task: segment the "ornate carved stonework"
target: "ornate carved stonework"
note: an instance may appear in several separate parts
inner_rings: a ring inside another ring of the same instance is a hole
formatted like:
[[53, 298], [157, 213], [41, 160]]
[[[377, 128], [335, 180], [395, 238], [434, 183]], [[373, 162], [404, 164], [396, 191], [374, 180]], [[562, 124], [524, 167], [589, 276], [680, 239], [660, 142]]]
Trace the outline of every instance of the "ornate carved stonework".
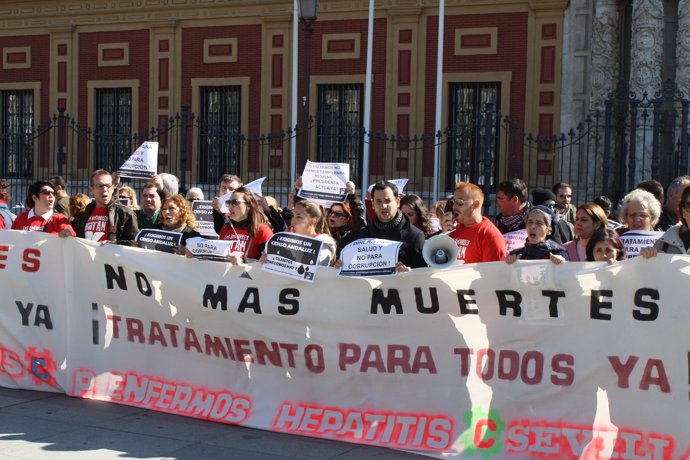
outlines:
[[685, 97], [690, 97], [690, 0], [680, 0], [679, 4], [678, 15], [677, 50], [676, 51], [677, 60], [676, 77], [676, 87], [683, 93]]
[[633, 3], [631, 58], [631, 66], [630, 89], [639, 96], [645, 93], [652, 96], [661, 89], [661, 76], [663, 37], [663, 5], [662, 0], [638, 0]]
[[603, 109], [607, 95], [616, 88], [619, 70], [619, 48], [618, 31], [620, 18], [617, 9], [617, 2], [613, 0], [598, 0], [595, 4], [595, 12], [593, 24], [592, 55], [592, 69], [591, 80], [592, 96], [590, 102], [592, 109]]

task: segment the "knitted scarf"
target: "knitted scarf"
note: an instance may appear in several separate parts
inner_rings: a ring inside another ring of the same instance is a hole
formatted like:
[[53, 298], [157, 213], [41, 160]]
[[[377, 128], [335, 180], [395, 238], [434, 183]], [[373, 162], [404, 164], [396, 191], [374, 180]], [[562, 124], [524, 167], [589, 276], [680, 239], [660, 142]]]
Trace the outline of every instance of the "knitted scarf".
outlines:
[[403, 217], [402, 211], [398, 210], [396, 216], [391, 221], [384, 223], [381, 222], [376, 215], [374, 217], [373, 226], [379, 230], [386, 231], [393, 229], [398, 227], [402, 221]]
[[501, 224], [506, 227], [508, 232], [517, 230], [521, 227], [524, 220], [530, 209], [530, 206], [525, 206], [522, 211], [517, 214], [510, 216], [501, 216], [500, 219]]

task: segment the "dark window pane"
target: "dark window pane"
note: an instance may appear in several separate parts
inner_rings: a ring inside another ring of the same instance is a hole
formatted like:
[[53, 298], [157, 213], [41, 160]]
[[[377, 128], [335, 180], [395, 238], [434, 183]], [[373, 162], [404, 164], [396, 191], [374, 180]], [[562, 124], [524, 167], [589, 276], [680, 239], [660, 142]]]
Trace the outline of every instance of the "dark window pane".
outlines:
[[2, 142], [0, 154], [2, 159], [0, 163], [0, 176], [8, 178], [31, 178], [32, 174], [34, 141], [33, 136], [34, 117], [33, 108], [33, 90], [9, 90], [0, 92], [1, 96], [2, 111], [0, 112], [1, 130], [2, 135], [0, 141]]
[[318, 135], [317, 162], [329, 162], [346, 163], [350, 165], [350, 179], [357, 184], [361, 183], [360, 178], [363, 143], [363, 129], [362, 125], [363, 111], [363, 84], [344, 84], [340, 85], [318, 85]]
[[499, 150], [499, 120], [501, 87], [499, 82], [482, 82], [480, 83], [454, 83], [449, 86], [449, 116], [448, 161], [446, 182], [448, 191], [452, 191], [455, 182], [466, 181], [482, 186], [486, 184], [492, 188], [496, 181], [497, 168], [496, 161]]
[[131, 88], [106, 88], [104, 89], [96, 89], [96, 125], [94, 130], [95, 150], [95, 167], [112, 171], [116, 170], [126, 161], [137, 146], [132, 147], [132, 128], [131, 123], [132, 97]]
[[198, 119], [199, 137], [199, 181], [204, 182], [216, 182], [225, 173], [241, 175], [240, 164], [241, 117], [241, 86], [221, 86], [219, 87], [200, 87], [200, 111]]

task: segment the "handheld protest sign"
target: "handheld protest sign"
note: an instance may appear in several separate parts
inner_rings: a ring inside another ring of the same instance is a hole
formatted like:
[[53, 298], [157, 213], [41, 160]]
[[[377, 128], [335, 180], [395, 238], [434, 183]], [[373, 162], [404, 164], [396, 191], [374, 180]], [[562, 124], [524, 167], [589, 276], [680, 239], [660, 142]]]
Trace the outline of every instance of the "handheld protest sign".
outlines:
[[395, 271], [399, 253], [402, 243], [388, 240], [371, 238], [364, 238], [355, 241], [344, 247], [340, 255], [343, 265], [337, 274], [340, 276], [372, 276], [395, 275]]
[[175, 232], [159, 229], [142, 229], [136, 235], [135, 240], [140, 247], [174, 254], [181, 243], [182, 234], [179, 232]]
[[631, 259], [637, 257], [643, 248], [653, 246], [657, 240], [662, 236], [664, 232], [656, 231], [630, 230], [621, 235], [620, 238], [624, 245], [626, 252], [626, 258]]
[[157, 166], [159, 143], [148, 141], [141, 144], [141, 145], [118, 170], [117, 174], [121, 177], [140, 179], [150, 179], [156, 174]]
[[317, 202], [329, 208], [332, 203], [344, 203], [347, 198], [347, 192], [346, 187], [349, 180], [349, 164], [343, 163], [321, 163], [308, 161], [302, 175], [302, 188], [297, 192], [299, 197]]
[[503, 237], [506, 243], [506, 247], [508, 252], [517, 249], [523, 248], [527, 239], [527, 233], [526, 229], [521, 229], [503, 234]]
[[262, 177], [244, 185], [244, 187], [251, 191], [254, 195], [263, 196], [262, 193], [262, 185], [266, 178], [267, 177]]
[[199, 237], [194, 238], [189, 238], [186, 242], [186, 249], [196, 258], [207, 260], [215, 260], [226, 261], [233, 243], [232, 241], [216, 240], [210, 240]]
[[[394, 179], [386, 180], [384, 181], [389, 182], [395, 185], [398, 189], [399, 194], [404, 194], [404, 187], [405, 187], [409, 180], [408, 178], [400, 178], [398, 179]], [[370, 184], [367, 190], [370, 195], [375, 184]]]
[[210, 239], [218, 239], [219, 235], [215, 231], [214, 226], [212, 201], [208, 200], [196, 200], [192, 202], [191, 208], [197, 223], [199, 233], [203, 236]]
[[313, 282], [315, 279], [319, 256], [323, 242], [317, 239], [292, 233], [277, 233], [267, 242], [266, 249], [266, 253], [268, 262], [262, 266], [262, 270], [270, 272], [291, 278], [309, 282]]

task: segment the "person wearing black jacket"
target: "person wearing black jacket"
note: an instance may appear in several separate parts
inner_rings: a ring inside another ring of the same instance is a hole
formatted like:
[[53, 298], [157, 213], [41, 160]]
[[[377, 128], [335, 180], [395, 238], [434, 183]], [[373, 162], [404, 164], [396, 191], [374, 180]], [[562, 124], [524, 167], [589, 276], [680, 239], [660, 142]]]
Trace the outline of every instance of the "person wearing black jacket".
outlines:
[[130, 208], [115, 202], [113, 194], [114, 187], [112, 175], [106, 170], [97, 170], [92, 173], [89, 188], [94, 199], [78, 217], [71, 223], [77, 237], [98, 241], [129, 245], [134, 239], [139, 230], [136, 216]]
[[382, 181], [375, 184], [372, 189], [372, 197], [374, 212], [374, 219], [363, 228], [359, 236], [361, 238], [376, 238], [402, 242], [396, 267], [396, 272], [403, 272], [408, 271], [412, 268], [426, 267], [427, 265], [423, 258], [422, 252], [425, 241], [425, 237], [422, 231], [411, 225], [408, 219], [400, 210], [400, 198], [397, 186], [387, 181]]

